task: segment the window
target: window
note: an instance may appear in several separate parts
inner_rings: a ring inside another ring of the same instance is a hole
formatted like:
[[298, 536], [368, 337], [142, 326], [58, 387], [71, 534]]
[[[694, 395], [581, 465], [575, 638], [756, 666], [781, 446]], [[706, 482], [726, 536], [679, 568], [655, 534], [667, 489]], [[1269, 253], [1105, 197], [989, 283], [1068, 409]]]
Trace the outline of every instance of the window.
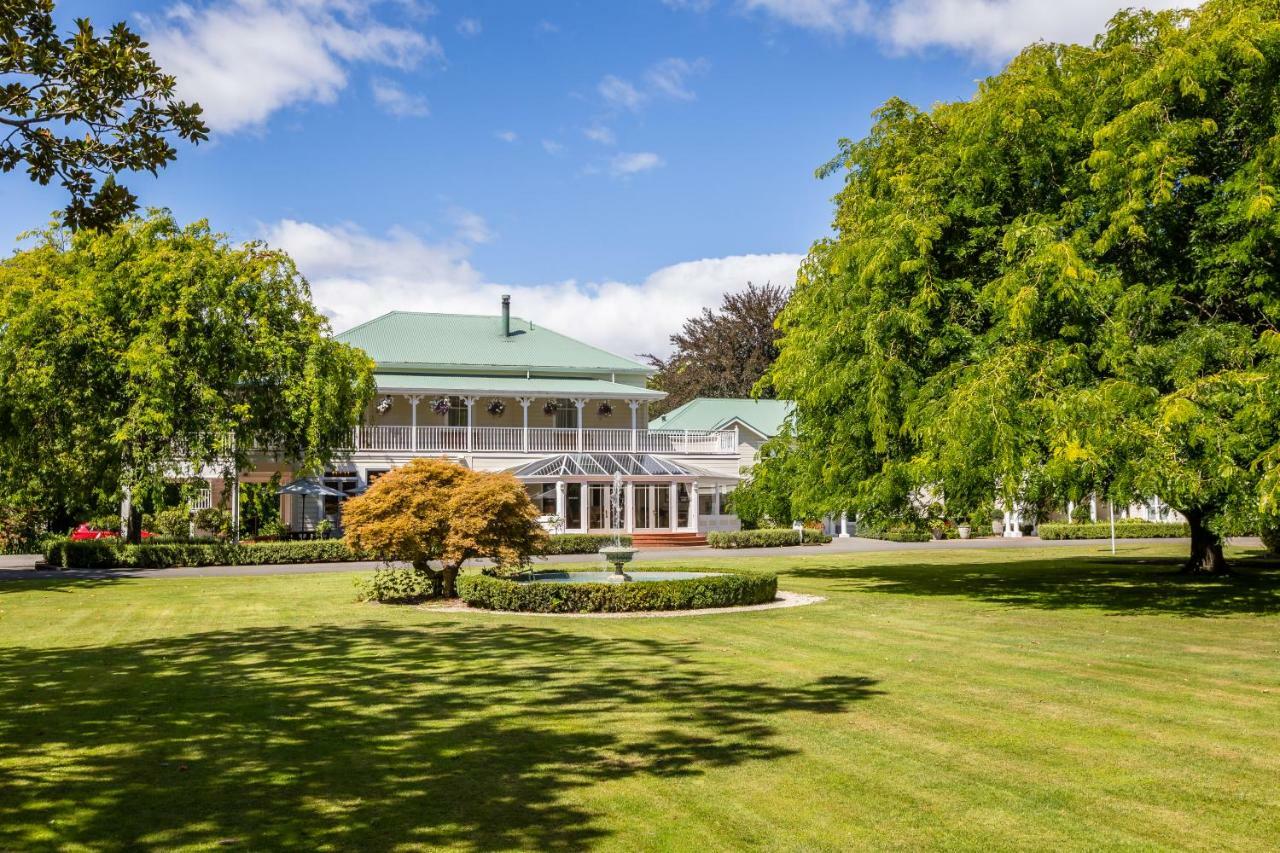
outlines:
[[449, 396], [450, 407], [447, 416], [447, 422], [448, 426], [463, 427], [467, 426], [467, 407], [461, 397]]
[[566, 500], [565, 527], [569, 530], [580, 530], [582, 526], [583, 513], [582, 500], [583, 485], [575, 483], [566, 484]]
[[531, 483], [525, 485], [526, 491], [540, 516], [556, 515], [556, 489], [554, 483]]
[[684, 483], [679, 483], [677, 486], [677, 528], [684, 528], [690, 526], [690, 515], [691, 493], [689, 485]]
[[699, 515], [708, 516], [714, 514], [714, 493], [705, 489], [699, 491], [698, 500], [698, 511]]
[[554, 415], [555, 421], [555, 427], [566, 429], [576, 429], [578, 425], [578, 411], [573, 401], [569, 399], [560, 399], [556, 401], [558, 407]]

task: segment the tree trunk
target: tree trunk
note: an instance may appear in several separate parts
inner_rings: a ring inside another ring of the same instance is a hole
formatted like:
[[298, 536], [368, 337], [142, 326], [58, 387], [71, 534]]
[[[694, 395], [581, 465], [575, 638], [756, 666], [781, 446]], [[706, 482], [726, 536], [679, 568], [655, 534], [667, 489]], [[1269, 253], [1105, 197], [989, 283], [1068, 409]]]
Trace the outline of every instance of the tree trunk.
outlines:
[[423, 559], [414, 562], [413, 565], [414, 570], [427, 576], [430, 578], [432, 586], [431, 597], [436, 598], [442, 597], [445, 577], [443, 572], [437, 571], [431, 568], [428, 560]]
[[128, 519], [128, 528], [126, 541], [131, 544], [140, 544], [142, 541], [142, 511], [136, 507], [132, 507]]
[[1191, 536], [1191, 549], [1189, 558], [1184, 567], [1184, 572], [1222, 574], [1230, 571], [1224, 556], [1220, 537], [1205, 525], [1206, 515], [1202, 510], [1183, 510], [1182, 514], [1187, 518]]
[[457, 597], [456, 580], [460, 570], [460, 566], [445, 564], [442, 571], [443, 581], [443, 597], [452, 599]]

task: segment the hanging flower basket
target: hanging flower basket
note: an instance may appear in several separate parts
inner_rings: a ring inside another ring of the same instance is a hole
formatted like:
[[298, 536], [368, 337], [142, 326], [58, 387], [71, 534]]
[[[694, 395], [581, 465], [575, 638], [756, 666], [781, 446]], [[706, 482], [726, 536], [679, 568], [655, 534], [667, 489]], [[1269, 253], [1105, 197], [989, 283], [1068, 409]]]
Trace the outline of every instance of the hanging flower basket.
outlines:
[[559, 407], [555, 400], [548, 400], [543, 408], [544, 414], [549, 416], [555, 414]]
[[607, 401], [600, 404], [597, 410], [598, 415], [602, 417], [610, 417], [613, 413], [613, 406]]
[[434, 403], [432, 407], [435, 413], [442, 416], [447, 415], [451, 407], [448, 398], [441, 398]]
[[495, 399], [488, 402], [486, 409], [489, 414], [496, 418], [501, 417], [505, 411], [505, 405], [503, 401], [499, 399]]

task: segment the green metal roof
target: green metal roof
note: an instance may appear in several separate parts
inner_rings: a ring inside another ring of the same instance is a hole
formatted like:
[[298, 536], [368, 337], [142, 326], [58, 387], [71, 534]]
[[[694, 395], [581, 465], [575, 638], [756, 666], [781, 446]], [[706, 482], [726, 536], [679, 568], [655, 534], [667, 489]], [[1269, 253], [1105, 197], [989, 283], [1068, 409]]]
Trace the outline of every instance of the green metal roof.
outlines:
[[723, 429], [731, 425], [733, 421], [739, 421], [764, 436], [771, 437], [780, 433], [784, 421], [794, 408], [794, 402], [789, 400], [729, 398], [720, 399], [708, 398], [697, 398], [649, 422], [651, 429], [686, 429], [709, 430]]
[[411, 373], [380, 373], [374, 375], [379, 392], [414, 392], [462, 395], [470, 393], [508, 396], [551, 397], [584, 397], [590, 399], [622, 399], [655, 400], [664, 398], [666, 393], [641, 386], [623, 384], [602, 379], [465, 375], [446, 375]]
[[460, 369], [558, 369], [579, 372], [611, 373], [618, 372], [652, 374], [653, 369], [519, 318], [511, 317], [511, 335], [503, 337], [500, 316], [423, 313], [395, 311], [381, 316], [337, 335], [335, 339], [362, 348], [382, 368], [430, 368], [444, 372]]

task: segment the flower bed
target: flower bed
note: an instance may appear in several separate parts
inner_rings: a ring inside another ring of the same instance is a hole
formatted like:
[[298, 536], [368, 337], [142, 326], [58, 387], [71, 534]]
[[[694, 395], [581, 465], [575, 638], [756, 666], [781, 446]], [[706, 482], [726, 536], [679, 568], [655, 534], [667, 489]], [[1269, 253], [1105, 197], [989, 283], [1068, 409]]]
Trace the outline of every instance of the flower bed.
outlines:
[[343, 562], [365, 560], [369, 558], [353, 550], [342, 540], [242, 543], [238, 545], [214, 541], [131, 545], [115, 541], [80, 541], [58, 540], [46, 543], [44, 553], [45, 561], [55, 568], [100, 569], [129, 568], [159, 568], [205, 566]]
[[587, 583], [523, 582], [480, 575], [464, 575], [458, 579], [459, 596], [469, 605], [484, 609], [546, 613], [606, 613], [683, 610], [763, 604], [775, 600], [777, 592], [776, 574], [718, 574], [689, 579], [619, 583]]
[[[1115, 534], [1117, 538], [1178, 538], [1190, 536], [1188, 525], [1184, 523], [1163, 523], [1127, 520], [1115, 523]], [[1108, 539], [1111, 535], [1111, 524], [1105, 523], [1049, 523], [1039, 525], [1039, 538], [1046, 540], [1090, 539]]]
[[831, 537], [823, 532], [816, 530], [803, 530], [803, 538], [800, 532], [790, 528], [775, 528], [724, 532], [718, 531], [707, 533], [707, 543], [711, 548], [730, 549], [767, 547], [777, 547], [824, 544], [831, 542]]

